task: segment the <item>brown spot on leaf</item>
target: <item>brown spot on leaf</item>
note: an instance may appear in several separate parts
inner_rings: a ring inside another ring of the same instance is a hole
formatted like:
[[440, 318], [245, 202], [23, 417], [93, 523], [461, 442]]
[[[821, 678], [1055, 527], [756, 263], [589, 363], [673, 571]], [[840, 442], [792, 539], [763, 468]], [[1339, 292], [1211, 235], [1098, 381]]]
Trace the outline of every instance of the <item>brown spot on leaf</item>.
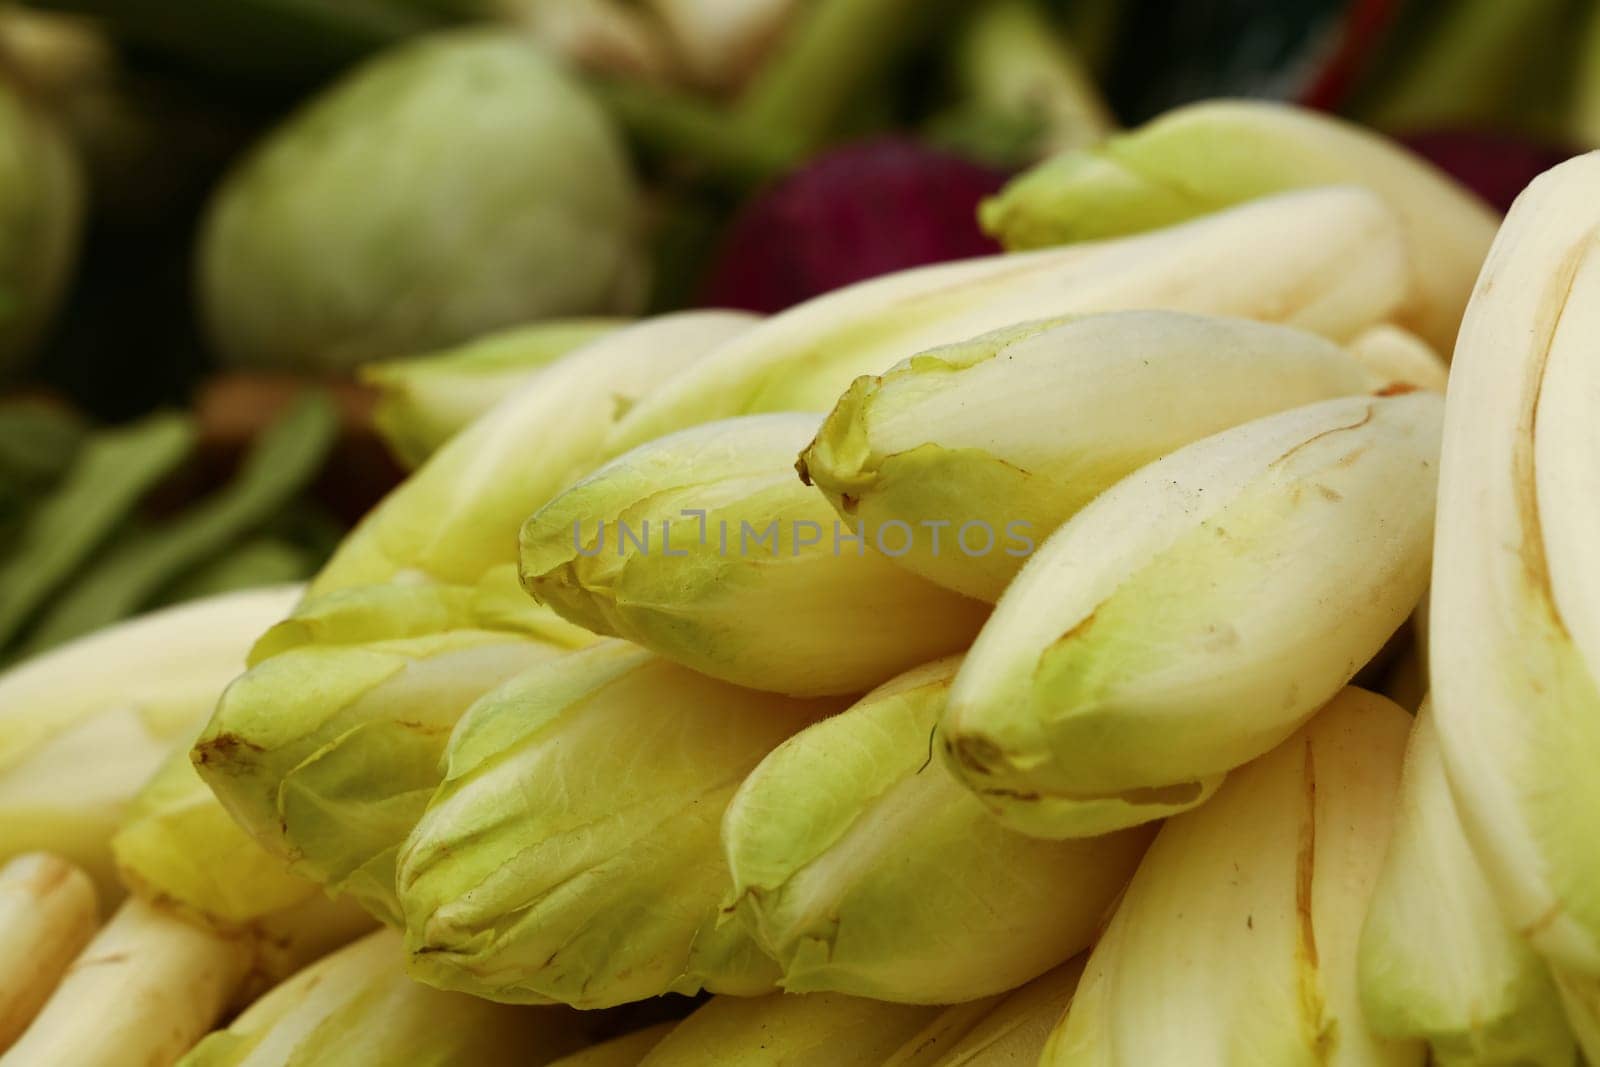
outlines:
[[1318, 1059], [1325, 1062], [1329, 1048], [1325, 1044], [1332, 1036], [1326, 1025], [1325, 1008], [1319, 975], [1319, 954], [1314, 923], [1314, 902], [1313, 895], [1316, 855], [1316, 835], [1317, 785], [1313, 746], [1309, 738], [1304, 741], [1302, 806], [1295, 874], [1295, 901], [1298, 930], [1297, 944], [1300, 1003], [1310, 1030], [1318, 1034]]
[[1535, 444], [1543, 382], [1548, 366], [1550, 345], [1571, 295], [1577, 272], [1600, 231], [1599, 226], [1584, 233], [1569, 250], [1545, 295], [1536, 318], [1537, 358], [1528, 369], [1529, 379], [1524, 385], [1528, 405], [1524, 426], [1520, 427], [1513, 451], [1512, 482], [1523, 530], [1520, 554], [1526, 579], [1539, 594], [1538, 599], [1558, 632], [1570, 641], [1570, 635], [1555, 600], [1542, 536], [1542, 516], [1537, 496]]
[[196, 745], [192, 753], [191, 761], [198, 765], [206, 765], [216, 762], [225, 762], [234, 759], [240, 751], [263, 752], [263, 747], [231, 732], [224, 732]]
[[947, 736], [944, 741], [946, 750], [956, 761], [959, 765], [980, 776], [988, 776], [991, 765], [1003, 761], [1003, 754], [997, 745], [983, 738], [971, 737], [951, 738]]
[[1368, 405], [1362, 417], [1357, 421], [1347, 425], [1330, 428], [1299, 442], [1278, 457], [1271, 465], [1279, 465], [1284, 463], [1299, 451], [1324, 438], [1335, 434], [1359, 429], [1370, 423], [1376, 411], [1372, 405]]

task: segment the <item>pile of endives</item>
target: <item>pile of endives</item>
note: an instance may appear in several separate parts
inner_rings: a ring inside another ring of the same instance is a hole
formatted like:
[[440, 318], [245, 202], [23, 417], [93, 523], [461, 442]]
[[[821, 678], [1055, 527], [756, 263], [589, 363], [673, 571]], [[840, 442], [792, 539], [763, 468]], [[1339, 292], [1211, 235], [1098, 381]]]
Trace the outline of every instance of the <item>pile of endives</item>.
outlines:
[[306, 588], [231, 595], [161, 612], [75, 643], [0, 677], [0, 1063], [6, 1065], [641, 1065], [1215, 1067], [1600, 1064], [1600, 199], [1600, 153], [1540, 177], [1503, 222], [1401, 149], [1334, 121], [1268, 105], [1197, 106], [1041, 166], [985, 207], [985, 220], [1016, 252], [873, 279], [768, 319], [711, 311], [589, 326], [519, 370], [470, 353], [392, 372], [391, 431], [417, 466]]

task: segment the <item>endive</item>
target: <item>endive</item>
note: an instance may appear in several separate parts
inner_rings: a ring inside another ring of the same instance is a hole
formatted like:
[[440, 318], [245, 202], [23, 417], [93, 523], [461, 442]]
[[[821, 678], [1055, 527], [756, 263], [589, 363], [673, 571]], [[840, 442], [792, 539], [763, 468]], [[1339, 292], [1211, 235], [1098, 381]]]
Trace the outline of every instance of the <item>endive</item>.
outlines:
[[194, 921], [160, 902], [134, 896], [126, 901], [80, 953], [11, 1054], [0, 1059], [7, 1067], [40, 1064], [171, 1064], [225, 1012], [248, 1002], [261, 989], [371, 929], [372, 920], [350, 905], [315, 898], [273, 914], [256, 923], [225, 929]]
[[1258, 417], [1324, 399], [1369, 391], [1379, 384], [1364, 367], [1327, 339], [1289, 327], [1164, 311], [1127, 311], [1015, 326], [916, 356], [880, 376], [862, 376], [845, 393], [801, 458], [801, 473], [819, 487], [848, 522], [860, 521], [871, 535], [889, 522], [926, 530], [897, 561], [919, 574], [970, 596], [995, 601], [1036, 545], [1101, 492], [1140, 466], [1199, 438]]
[[1085, 960], [1082, 956], [1003, 996], [948, 1008], [884, 1062], [882, 1067], [1032, 1067], [1037, 1063], [1049, 1036], [1069, 1006], [1079, 982]]
[[0, 86], [0, 291], [6, 294], [5, 314], [0, 317], [0, 374], [11, 375], [32, 353], [66, 293], [77, 254], [83, 216], [85, 184], [73, 144], [56, 122], [21, 85], [20, 75]]
[[[307, 963], [369, 931], [376, 923], [355, 901], [328, 899], [316, 884], [291, 872], [287, 860], [262, 848], [229, 814], [196, 773], [185, 750], [177, 750], [132, 802], [127, 819], [111, 841], [120, 876], [136, 899], [206, 931], [214, 939], [248, 949], [248, 971], [241, 979], [224, 978], [220, 995], [237, 1006]], [[164, 979], [150, 978], [153, 995], [169, 996], [172, 985], [185, 980], [175, 970]]]
[[858, 375], [883, 373], [899, 361], [936, 345], [955, 343], [1020, 321], [1078, 313], [1152, 307], [1284, 322], [1343, 341], [1402, 312], [1410, 300], [1411, 268], [1398, 219], [1375, 195], [1363, 189], [1337, 188], [1286, 194], [1153, 234], [1042, 252], [982, 258], [910, 270], [853, 285], [800, 304], [730, 342], [639, 404], [614, 428], [608, 450], [614, 454], [684, 427], [730, 416], [790, 410], [826, 411]]
[[134, 893], [166, 903], [199, 920], [224, 926], [249, 923], [321, 895], [318, 885], [292, 873], [287, 860], [262, 848], [229, 814], [195, 770], [187, 749], [177, 749], [132, 800], [123, 822], [109, 842], [120, 878]]
[[602, 1007], [672, 992], [760, 993], [773, 988], [778, 969], [737, 926], [719, 914], [729, 876], [717, 836], [721, 815], [738, 783], [779, 741], [840, 705], [790, 699], [726, 685], [621, 642], [610, 642], [533, 667], [472, 706], [451, 738], [446, 776], [401, 855], [397, 881], [414, 975], [431, 984], [500, 1000]]
[[311, 645], [350, 646], [394, 639], [427, 637], [451, 630], [486, 630], [518, 634], [565, 648], [582, 647], [598, 639], [590, 632], [567, 621], [531, 599], [523, 589], [515, 562], [489, 568], [473, 586], [395, 581], [342, 588], [304, 598], [286, 618], [269, 628], [251, 647], [248, 663], [253, 666], [290, 649]]
[[744, 686], [799, 695], [859, 693], [907, 668], [966, 647], [981, 622], [987, 606], [940, 588], [896, 565], [887, 554], [900, 551], [899, 543], [870, 546], [859, 530], [846, 528], [820, 493], [795, 478], [794, 459], [817, 428], [814, 415], [782, 414], [730, 419], [669, 435], [609, 462], [534, 514], [523, 529], [521, 567], [526, 589], [566, 618], [599, 633], [623, 637], [704, 673]]
[[609, 428], [646, 395], [677, 377], [714, 348], [752, 326], [756, 317], [736, 312], [704, 311], [661, 316], [609, 334], [548, 366], [445, 445], [362, 521], [312, 583], [314, 593], [408, 576], [471, 585], [496, 564], [514, 563], [516, 530], [525, 517], [599, 462]]
[[1568, 1021], [1587, 1062], [1592, 1063], [1600, 1059], [1600, 982], [1591, 977], [1578, 975], [1557, 969], [1554, 974]]
[[0, 1053], [7, 1049], [29, 1025], [75, 957], [92, 936], [98, 923], [98, 906], [92, 882], [77, 866], [49, 853], [30, 853], [15, 858], [0, 867]]
[[1430, 614], [1430, 673], [1442, 753], [1468, 838], [1514, 928], [1558, 968], [1600, 978], [1600, 849], [1595, 848], [1595, 827], [1600, 824], [1600, 674], [1600, 495], [1600, 432], [1592, 405], [1600, 382], [1592, 341], [1600, 327], [1600, 259], [1595, 238], [1600, 209], [1590, 192], [1600, 177], [1600, 154], [1592, 153], [1559, 166], [1534, 182], [1516, 202], [1490, 255], [1464, 323], [1453, 369], [1440, 485], [1435, 577]]
[[1433, 393], [1413, 393], [1394, 397], [1334, 399], [1256, 420], [1189, 445], [1123, 479], [1050, 537], [1005, 593], [960, 669], [942, 725], [944, 751], [957, 772], [1003, 819], [1019, 829], [1047, 836], [1081, 836], [1152, 819], [1199, 804], [1229, 771], [1280, 743], [1374, 656], [1415, 607], [1427, 582], [1442, 399]]
[[[170, 1002], [187, 1022], [174, 1021], [174, 1031], [191, 1025], [203, 1030], [220, 1010], [240, 1007], [271, 984], [373, 929], [375, 921], [354, 904], [314, 894], [244, 922], [228, 922], [136, 886], [82, 953], [29, 1036], [41, 1049], [55, 1047], [56, 1042], [92, 1041], [95, 1048], [115, 1048], [115, 1030], [92, 1037], [76, 1034], [81, 1019], [109, 1011], [136, 1019], [154, 1003]], [[45, 1055], [39, 1062], [74, 1062], [67, 1055], [58, 1060]], [[158, 1025], [162, 1009], [151, 1009]], [[84, 1062], [101, 1062], [86, 1055]]]
[[590, 1046], [553, 1062], [549, 1067], [636, 1067], [653, 1048], [671, 1031], [676, 1023], [669, 1022], [658, 1024]]
[[940, 1008], [894, 1004], [821, 992], [809, 995], [779, 994], [756, 998], [714, 997], [672, 1030], [640, 1063], [640, 1067], [704, 1067], [709, 1063], [743, 1067], [880, 1067], [888, 1057], [938, 1017]]
[[[110, 844], [120, 877], [136, 899], [208, 932], [215, 939], [248, 949], [249, 965], [244, 979], [219, 978], [228, 987], [218, 993], [236, 1004], [248, 1001], [266, 986], [373, 928], [374, 919], [354, 901], [329, 899], [315, 883], [292, 872], [285, 857], [265, 850], [229, 813], [197, 773], [186, 748], [178, 748], [135, 797]], [[151, 979], [153, 995], [169, 996], [172, 983], [184, 981], [175, 971], [164, 979]]]
[[1498, 220], [1486, 204], [1431, 164], [1382, 136], [1336, 118], [1307, 109], [1261, 101], [1205, 101], [1171, 111], [1141, 127], [1095, 146], [1058, 155], [1018, 178], [982, 208], [982, 223], [1010, 249], [1027, 249], [1142, 232], [1288, 190], [1342, 184], [1362, 185], [1383, 199], [1399, 216], [1415, 268], [1416, 300], [1402, 318], [1432, 343], [1448, 351]]
[[[638, 196], [621, 137], [592, 94], [524, 30], [487, 21], [472, 29], [421, 35], [358, 63], [253, 146], [217, 185], [199, 228], [195, 290], [213, 350], [227, 365], [334, 374], [365, 362], [455, 343], [492, 329], [553, 316], [626, 311], [640, 302], [645, 281]], [[262, 14], [261, 27], [280, 25], [285, 13]], [[215, 41], [188, 21], [184, 29], [209, 45]]]
[[952, 658], [916, 669], [882, 686], [849, 709], [786, 740], [749, 775], [729, 804], [722, 828], [738, 918], [783, 969], [782, 986], [792, 992], [830, 991], [912, 1003], [953, 1003], [999, 993], [1025, 983], [1088, 947], [1114, 899], [1129, 879], [1150, 836], [1137, 830], [1089, 840], [1051, 841], [1029, 837], [1000, 825], [930, 752], [930, 740], [959, 661]]
[[79, 864], [92, 876], [104, 901], [113, 902], [121, 893], [113, 873], [108, 841], [131, 798], [171, 750], [195, 734], [226, 684], [242, 670], [250, 641], [291, 609], [299, 590], [285, 587], [213, 597], [146, 615], [78, 640], [0, 674], [0, 859], [45, 848]]
[[349, 645], [313, 645], [292, 649], [261, 662], [229, 686], [193, 750], [194, 763], [226, 809], [268, 851], [291, 862], [291, 870], [335, 892], [350, 895], [380, 919], [397, 920], [393, 883], [394, 857], [440, 779], [439, 761], [457, 718], [476, 698], [535, 662], [560, 654], [562, 648], [512, 633], [456, 629], [428, 636]]
[[[176, 751], [134, 799], [110, 844], [123, 882], [141, 894], [165, 902], [202, 921], [224, 927], [277, 921], [276, 913], [321, 894], [318, 884], [293, 872], [282, 850], [268, 851], [235, 820], [200, 776], [185, 749]], [[490, 573], [475, 587], [388, 584], [340, 590], [300, 603], [290, 618], [275, 625], [256, 642], [249, 659], [252, 664], [293, 649], [319, 645], [342, 650], [307, 654], [290, 663], [316, 662], [317, 677], [325, 679], [384, 648], [384, 639], [431, 638], [436, 649], [454, 648], [464, 638], [437, 636], [445, 631], [470, 634], [480, 627], [508, 630], [507, 642], [533, 637], [551, 645], [550, 652], [596, 639], [531, 602], [517, 585], [515, 569], [508, 565]], [[329, 742], [335, 751], [363, 753], [376, 761], [372, 773], [378, 784], [400, 776], [408, 750], [380, 752], [371, 733]], [[375, 802], [384, 785], [366, 787]], [[442, 749], [443, 734], [434, 741]]]
[[1346, 351], [1391, 391], [1399, 391], [1406, 387], [1444, 392], [1449, 372], [1449, 364], [1427, 343], [1404, 328], [1391, 324], [1380, 324], [1364, 331], [1348, 343]]
[[34, 1067], [38, 1065], [166, 1065], [174, 1063], [221, 1016], [250, 973], [254, 950], [250, 939], [228, 937], [182, 920], [157, 904], [133, 898], [126, 901], [80, 953], [19, 1041], [0, 1058], [2, 1067]]
[[1044, 1067], [1420, 1067], [1427, 1054], [1422, 1042], [1389, 1042], [1374, 1035], [1363, 1016], [1357, 991], [1356, 956], [1361, 924], [1387, 842], [1410, 718], [1382, 697], [1348, 688], [1303, 729], [1272, 752], [1231, 777], [1206, 806], [1168, 821], [1158, 835], [1089, 961], [1070, 1008], [1039, 1062]]
[[1388, 851], [1372, 895], [1360, 942], [1359, 973], [1362, 1006], [1372, 1031], [1391, 1037], [1428, 1040], [1434, 1063], [1447, 1067], [1572, 1066], [1576, 1050], [1547, 967], [1505, 921], [1463, 834], [1446, 779], [1430, 708], [1424, 703], [1409, 741]]
[[387, 929], [371, 935], [304, 968], [252, 1004], [225, 1029], [210, 1034], [180, 1061], [180, 1067], [385, 1067], [401, 1063], [416, 1067], [534, 1067], [547, 1063], [582, 1043], [583, 1025], [578, 1015], [552, 1008], [514, 1008], [424, 987], [406, 977], [400, 935]]
[[377, 390], [377, 400], [372, 412], [372, 422], [399, 461], [415, 469], [440, 446], [533, 377], [542, 367], [624, 325], [626, 320], [601, 318], [555, 320], [499, 331], [445, 351], [401, 360], [368, 364], [359, 369], [359, 379]]
[[1081, 958], [1058, 968], [1007, 994], [943, 1008], [897, 1004], [830, 993], [770, 996], [751, 999], [716, 997], [681, 1024], [644, 1032], [559, 1061], [560, 1067], [687, 1067], [710, 1063], [760, 1067], [1018, 1067], [1035, 1063], [1049, 1033], [1070, 1000], [1083, 966]]

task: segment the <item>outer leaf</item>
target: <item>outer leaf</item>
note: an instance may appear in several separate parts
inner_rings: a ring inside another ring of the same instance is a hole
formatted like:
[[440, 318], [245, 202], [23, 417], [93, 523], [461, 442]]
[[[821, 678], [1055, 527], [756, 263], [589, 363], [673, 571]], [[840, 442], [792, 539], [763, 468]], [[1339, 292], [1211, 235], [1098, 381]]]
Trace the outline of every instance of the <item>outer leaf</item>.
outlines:
[[130, 804], [126, 817], [109, 843], [121, 878], [135, 893], [184, 909], [192, 916], [221, 924], [246, 923], [321, 895], [318, 885], [292, 873], [283, 857], [264, 850], [228, 813], [196, 771], [186, 749], [176, 749]]
[[1600, 978], [1600, 854], [1593, 830], [1600, 822], [1600, 672], [1600, 507], [1593, 489], [1600, 475], [1600, 426], [1594, 416], [1600, 376], [1591, 341], [1599, 329], [1600, 259], [1595, 240], [1600, 214], [1588, 192], [1600, 177], [1600, 156], [1591, 153], [1541, 176], [1517, 201], [1490, 255], [1463, 327], [1452, 376], [1440, 492], [1430, 639], [1430, 672], [1442, 752], [1467, 835], [1511, 923], [1560, 969]]
[[474, 586], [388, 582], [337, 589], [327, 593], [310, 595], [296, 606], [291, 615], [266, 631], [251, 649], [250, 662], [252, 666], [285, 651], [310, 645], [349, 646], [394, 639], [426, 637], [450, 630], [469, 629], [500, 631], [525, 636], [564, 648], [584, 647], [598, 638], [534, 601], [522, 588], [515, 563], [492, 567]]
[[644, 1058], [671, 1030], [677, 1024], [669, 1022], [655, 1025], [578, 1051], [553, 1062], [549, 1067], [636, 1067]]
[[98, 908], [92, 882], [79, 868], [47, 852], [21, 855], [0, 867], [0, 1053], [9, 1048], [32, 1021], [78, 953], [91, 938], [98, 923]]
[[380, 394], [372, 415], [373, 424], [400, 461], [410, 468], [418, 467], [440, 446], [536, 375], [542, 367], [626, 324], [624, 319], [571, 319], [540, 322], [500, 331], [440, 353], [362, 366], [360, 380], [376, 388]]
[[1461, 829], [1441, 759], [1431, 708], [1422, 706], [1408, 746], [1394, 830], [1363, 929], [1359, 959], [1362, 1006], [1373, 1030], [1388, 1037], [1426, 1039], [1440, 1067], [1572, 1067], [1576, 1050], [1546, 965], [1507, 925]]
[[1208, 805], [1170, 820], [1156, 839], [1103, 938], [1093, 951], [1067, 1017], [1051, 1038], [1040, 1067], [1396, 1067], [1423, 1064], [1427, 1050], [1421, 1042], [1388, 1042], [1373, 1036], [1363, 1018], [1357, 993], [1356, 954], [1361, 925], [1388, 839], [1409, 717], [1381, 697], [1347, 689], [1300, 733], [1229, 779]]
[[795, 478], [794, 458], [815, 430], [815, 417], [792, 414], [731, 419], [671, 435], [615, 459], [561, 495], [530, 518], [522, 533], [522, 576], [528, 591], [565, 617], [598, 633], [624, 637], [706, 674], [753, 688], [802, 695], [858, 693], [912, 666], [967, 646], [987, 607], [937, 587], [896, 565], [839, 522], [824, 497]]
[[1348, 346], [1349, 354], [1363, 365], [1392, 391], [1400, 391], [1400, 386], [1444, 392], [1449, 371], [1449, 364], [1427, 343], [1403, 328], [1392, 324], [1381, 324], [1370, 328], [1353, 339]]
[[1257, 420], [1190, 445], [1121, 481], [1054, 534], [1008, 589], [968, 656], [952, 689], [943, 727], [946, 754], [968, 785], [1013, 826], [1048, 836], [1080, 836], [1153, 819], [1201, 803], [1227, 772], [1279, 744], [1380, 650], [1421, 598], [1427, 582], [1441, 399], [1431, 393], [1332, 400]]
[[880, 376], [859, 378], [838, 403], [801, 459], [801, 469], [826, 495], [843, 517], [875, 533], [887, 523], [906, 523], [920, 532], [900, 564], [944, 586], [993, 602], [1021, 568], [1029, 551], [1096, 496], [1142, 465], [1203, 437], [1249, 420], [1312, 402], [1373, 390], [1374, 377], [1332, 343], [1311, 333], [1256, 322], [1155, 311], [1130, 311], [1026, 324], [916, 356]]
[[1287, 190], [1347, 183], [1369, 187], [1398, 213], [1416, 270], [1416, 299], [1403, 321], [1445, 352], [1451, 347], [1474, 280], [1491, 241], [1497, 221], [1492, 210], [1438, 169], [1378, 134], [1320, 113], [1281, 104], [1242, 100], [1205, 102], [1174, 110], [1145, 125], [1092, 148], [1062, 154], [1020, 177], [982, 210], [984, 225], [1013, 250], [1112, 237], [1168, 225]]
[[30, 1067], [35, 1064], [174, 1064], [220, 1017], [245, 981], [252, 963], [252, 944], [248, 939], [227, 937], [179, 919], [160, 906], [130, 898], [84, 948], [21, 1040], [0, 1058], [5, 1067]]
[[[938, 345], [956, 343], [1021, 321], [1086, 312], [1154, 308], [1253, 318], [1293, 325], [1342, 341], [1392, 316], [1408, 303], [1411, 281], [1399, 223], [1374, 195], [1361, 190], [1340, 188], [1287, 194], [1154, 234], [1037, 253], [980, 258], [901, 272], [849, 286], [795, 307], [724, 347], [642, 403], [615, 427], [607, 449], [613, 455], [687, 426], [738, 415], [783, 411], [826, 411], [858, 375], [884, 373], [899, 361]], [[1226, 249], [1229, 270], [1217, 270], [1219, 249]]]
[[600, 461], [608, 429], [647, 394], [756, 321], [752, 316], [730, 312], [690, 312], [653, 319], [619, 331], [575, 351], [546, 368], [438, 452], [362, 521], [313, 583], [314, 593], [416, 575], [469, 586], [498, 564], [516, 562], [516, 530], [530, 514]]
[[440, 760], [456, 720], [473, 700], [532, 663], [557, 655], [559, 648], [513, 634], [458, 629], [430, 636], [345, 646], [311, 646], [285, 652], [258, 665], [228, 688], [192, 754], [200, 773], [233, 817], [272, 853], [291, 862], [291, 870], [335, 892], [350, 895], [380, 919], [398, 921], [393, 885], [395, 856], [441, 778]]
[[406, 845], [398, 880], [414, 974], [431, 984], [507, 1001], [559, 1001], [582, 1007], [602, 1007], [670, 992], [718, 991], [749, 995], [773, 989], [777, 969], [719, 909], [729, 881], [717, 834], [719, 820], [738, 783], [774, 745], [838, 704], [799, 701], [737, 688], [688, 671], [620, 642], [609, 642], [529, 670], [474, 705], [451, 739], [448, 775]]
[[1000, 826], [931, 753], [932, 736], [959, 661], [945, 660], [910, 672], [870, 693], [850, 709], [797, 734], [767, 756], [738, 790], [722, 823], [738, 918], [783, 968], [783, 986], [791, 992], [832, 991], [902, 1002], [945, 1003], [974, 1000], [1019, 986], [1088, 947], [1114, 899], [1126, 883], [1151, 835], [1134, 831], [1092, 840], [1046, 842]]
[[1085, 960], [1080, 956], [1003, 997], [948, 1008], [886, 1061], [882, 1067], [1035, 1067], [1051, 1033], [1067, 1009], [1079, 983]]
[[581, 1043], [582, 1026], [577, 1016], [554, 1009], [511, 1008], [424, 987], [405, 977], [399, 934], [381, 930], [303, 969], [259, 999], [225, 1029], [211, 1034], [179, 1062], [181, 1067], [381, 1067], [402, 1063], [424, 1067], [539, 1067]]
[[936, 1016], [937, 1008], [893, 1004], [826, 993], [801, 996], [783, 994], [751, 999], [715, 997], [678, 1026], [640, 1062], [640, 1067], [702, 1067], [706, 1064], [725, 1064], [731, 1067], [879, 1067], [889, 1055]]
[[84, 867], [95, 879], [103, 900], [113, 901], [122, 893], [113, 874], [108, 840], [133, 797], [170, 751], [195, 734], [226, 684], [242, 670], [247, 647], [256, 634], [288, 611], [300, 591], [295, 587], [225, 595], [159, 611], [88, 636], [0, 675], [0, 855], [7, 857], [35, 849], [51, 849]]

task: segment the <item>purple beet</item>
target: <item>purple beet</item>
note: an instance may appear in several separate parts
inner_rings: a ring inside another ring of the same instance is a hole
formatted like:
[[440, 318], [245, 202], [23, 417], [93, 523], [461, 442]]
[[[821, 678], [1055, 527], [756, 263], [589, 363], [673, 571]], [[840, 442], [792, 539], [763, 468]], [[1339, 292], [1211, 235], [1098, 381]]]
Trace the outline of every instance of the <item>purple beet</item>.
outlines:
[[771, 313], [852, 282], [905, 268], [996, 252], [999, 246], [980, 231], [975, 218], [979, 200], [999, 190], [1006, 176], [954, 155], [905, 139], [880, 139], [849, 145], [813, 159], [752, 199], [734, 221], [711, 273], [703, 303]]
[[1506, 211], [1519, 193], [1539, 174], [1574, 155], [1573, 151], [1508, 134], [1473, 131], [1435, 131], [1402, 136], [1401, 141], [1467, 186], [1500, 211]]

